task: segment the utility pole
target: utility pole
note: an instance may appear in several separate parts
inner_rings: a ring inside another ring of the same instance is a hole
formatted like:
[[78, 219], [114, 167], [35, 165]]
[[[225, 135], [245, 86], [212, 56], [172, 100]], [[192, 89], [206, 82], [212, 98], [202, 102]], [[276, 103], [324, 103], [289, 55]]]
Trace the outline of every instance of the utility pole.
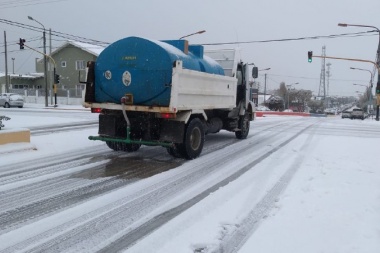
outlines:
[[5, 87], [7, 94], [9, 91], [9, 86], [8, 69], [7, 52], [7, 44], [6, 35], [6, 31], [4, 31], [4, 41], [5, 57], [5, 71], [6, 87]]
[[43, 46], [44, 64], [44, 70], [45, 88], [45, 107], [48, 107], [48, 88], [47, 71], [47, 64], [46, 47], [46, 30], [44, 25], [30, 16], [28, 16], [28, 19], [36, 22], [42, 26], [43, 28]]
[[324, 45], [322, 48], [322, 55], [321, 53], [322, 59], [321, 71], [320, 78], [320, 83], [318, 96], [320, 97], [323, 96], [323, 99], [324, 109], [326, 105], [326, 85], [325, 80], [326, 82], [325, 76], [326, 78], [325, 62], [325, 58], [322, 57], [325, 56], [326, 56], [326, 48]]
[[265, 77], [264, 81], [265, 79], [264, 86], [264, 104], [265, 106], [266, 96], [266, 85], [267, 79], [267, 75], [265, 72]]
[[326, 65], [327, 67], [326, 75], [327, 77], [327, 81], [326, 88], [327, 86], [326, 93], [328, 106], [330, 109], [330, 104], [331, 100], [329, 96], [329, 83], [331, 74], [330, 67], [332, 64], [328, 62]]

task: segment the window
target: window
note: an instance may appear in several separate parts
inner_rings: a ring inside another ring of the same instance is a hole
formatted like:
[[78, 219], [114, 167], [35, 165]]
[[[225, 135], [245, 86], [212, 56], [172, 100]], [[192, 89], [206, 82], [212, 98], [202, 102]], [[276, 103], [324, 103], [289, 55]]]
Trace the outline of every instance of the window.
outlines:
[[14, 89], [27, 89], [28, 87], [28, 85], [16, 84], [14, 85]]
[[76, 70], [85, 70], [86, 66], [86, 62], [81, 60], [77, 61], [76, 62]]
[[76, 89], [79, 90], [84, 90], [85, 86], [84, 84], [78, 84], [80, 85], [76, 85]]
[[66, 61], [62, 61], [61, 63], [61, 67], [64, 68], [67, 66]]

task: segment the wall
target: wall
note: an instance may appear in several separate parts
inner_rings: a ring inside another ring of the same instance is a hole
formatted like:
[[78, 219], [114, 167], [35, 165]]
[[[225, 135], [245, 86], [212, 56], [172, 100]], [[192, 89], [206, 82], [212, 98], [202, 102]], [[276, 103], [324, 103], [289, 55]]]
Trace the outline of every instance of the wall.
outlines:
[[[57, 97], [57, 105], [82, 105], [83, 101], [83, 99], [81, 98], [77, 98], [61, 97]], [[45, 104], [45, 97], [38, 96], [40, 97], [32, 96], [27, 96], [29, 97], [24, 97], [24, 99], [25, 103], [44, 104]], [[48, 104], [52, 106], [51, 102], [50, 95], [48, 98]], [[55, 102], [55, 99], [53, 96], [53, 106]]]

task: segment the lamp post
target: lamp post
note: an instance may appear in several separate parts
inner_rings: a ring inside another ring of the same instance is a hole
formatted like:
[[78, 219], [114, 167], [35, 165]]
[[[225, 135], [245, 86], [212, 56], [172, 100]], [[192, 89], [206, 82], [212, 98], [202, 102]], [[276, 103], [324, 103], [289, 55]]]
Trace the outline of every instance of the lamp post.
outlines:
[[[352, 85], [362, 86], [367, 88], [368, 87], [367, 85], [363, 84], [353, 83]], [[368, 93], [367, 89], [366, 90], [363, 94], [363, 98], [365, 98], [364, 94], [366, 94], [367, 92], [367, 103], [368, 101]], [[368, 104], [367, 105], [367, 113], [369, 113]], [[361, 93], [363, 92], [357, 91], [355, 92], [357, 93]]]
[[[350, 69], [355, 70], [357, 70], [366, 71], [370, 73], [370, 78], [369, 89], [370, 93], [369, 98], [369, 107], [373, 107], [372, 100], [372, 96], [373, 80], [373, 74], [370, 70], [358, 68], [350, 67]], [[370, 112], [370, 108], [368, 108], [367, 112], [369, 113]], [[358, 84], [353, 84], [356, 85]]]
[[291, 83], [293, 84], [286, 85], [287, 89], [288, 100], [287, 98], [288, 101], [287, 102], [287, 109], [289, 109], [289, 91], [292, 85], [296, 85], [300, 83], [297, 82], [295, 83]]
[[201, 34], [207, 31], [203, 30], [202, 30], [191, 34], [190, 34], [180, 37], [179, 40], [183, 39], [184, 38], [189, 37], [196, 34]]
[[[265, 106], [266, 96], [266, 85], [267, 77], [267, 73], [265, 73], [264, 77], [265, 75], [264, 84], [264, 104]], [[260, 71], [266, 71], [272, 69], [270, 68], [264, 68], [266, 69], [257, 70]]]
[[[353, 24], [339, 23], [338, 26], [345, 27], [351, 26], [358, 27], [362, 27], [371, 28], [375, 29], [378, 33], [379, 37], [376, 60], [377, 67], [380, 68], [380, 29], [374, 26], [367, 25]], [[380, 90], [380, 73], [378, 70], [378, 74], [377, 85], [376, 90]], [[376, 121], [379, 121], [379, 102], [377, 102], [376, 119]], [[377, 97], [377, 101], [379, 101], [380, 94], [376, 93]], [[372, 87], [371, 89], [371, 95], [372, 93]]]
[[44, 25], [30, 16], [28, 16], [28, 19], [34, 21], [39, 24], [43, 27], [43, 45], [44, 63], [44, 70], [45, 88], [45, 107], [48, 107], [48, 90], [47, 65], [46, 48], [46, 30]]

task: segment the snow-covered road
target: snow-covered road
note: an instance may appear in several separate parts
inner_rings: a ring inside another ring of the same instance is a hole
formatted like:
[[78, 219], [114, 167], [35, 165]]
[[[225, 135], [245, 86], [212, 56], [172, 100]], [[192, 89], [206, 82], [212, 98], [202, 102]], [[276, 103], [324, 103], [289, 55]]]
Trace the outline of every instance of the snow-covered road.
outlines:
[[[371, 120], [354, 121], [331, 118], [268, 117], [260, 118], [251, 125], [251, 133], [248, 139], [243, 141], [236, 140], [233, 134], [225, 132], [207, 136], [203, 153], [198, 159], [187, 161], [170, 157], [162, 147], [144, 147], [137, 152], [128, 154], [110, 151], [103, 143], [87, 141], [87, 136], [96, 134], [97, 129], [92, 127], [32, 137], [32, 144], [38, 149], [2, 154], [0, 172], [0, 252], [252, 252], [376, 252], [380, 250], [380, 171], [376, 165], [377, 148], [380, 137], [380, 123]], [[69, 122], [76, 121], [69, 117]]]

